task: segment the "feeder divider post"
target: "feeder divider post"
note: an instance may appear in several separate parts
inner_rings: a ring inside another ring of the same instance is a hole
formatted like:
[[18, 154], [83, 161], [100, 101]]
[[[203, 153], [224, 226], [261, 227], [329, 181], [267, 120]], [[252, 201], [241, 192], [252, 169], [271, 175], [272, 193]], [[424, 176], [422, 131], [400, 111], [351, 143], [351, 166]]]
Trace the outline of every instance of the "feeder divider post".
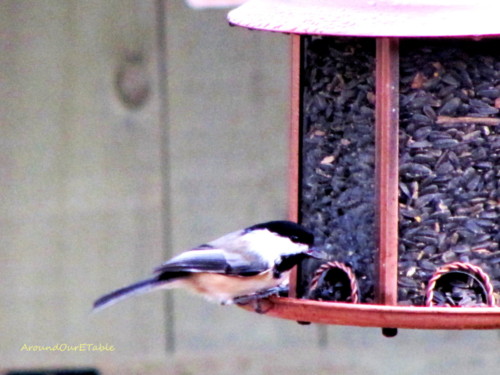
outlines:
[[376, 39], [376, 94], [375, 129], [375, 154], [376, 220], [378, 255], [378, 280], [376, 293], [377, 303], [385, 305], [397, 305], [398, 230], [398, 185], [399, 175], [398, 171], [399, 145], [398, 135], [399, 129], [399, 44], [398, 38], [381, 37]]
[[[301, 91], [300, 87], [301, 75], [301, 36], [296, 34], [292, 34], [290, 43], [291, 53], [291, 75], [290, 79], [291, 85], [291, 104], [290, 111], [289, 144], [288, 181], [288, 216], [290, 220], [298, 222], [300, 218], [299, 216], [300, 172], [300, 157], [301, 153], [300, 140], [301, 112], [300, 108], [301, 104]], [[297, 267], [294, 267], [291, 272], [289, 286], [289, 296], [293, 298], [297, 296], [296, 287], [297, 289]]]

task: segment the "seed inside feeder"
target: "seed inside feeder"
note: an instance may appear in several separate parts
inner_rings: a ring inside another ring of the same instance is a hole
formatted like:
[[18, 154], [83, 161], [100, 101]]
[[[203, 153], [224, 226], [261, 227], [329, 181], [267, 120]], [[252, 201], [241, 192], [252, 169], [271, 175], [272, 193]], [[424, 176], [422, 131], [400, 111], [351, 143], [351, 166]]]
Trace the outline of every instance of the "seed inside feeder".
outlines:
[[[314, 232], [317, 243], [331, 259], [350, 264], [356, 272], [362, 301], [374, 301], [374, 257], [375, 251], [374, 228], [374, 158], [375, 153], [374, 134], [374, 97], [375, 43], [373, 39], [303, 36], [302, 97], [302, 135], [300, 221]], [[312, 276], [321, 263], [313, 260], [305, 260], [299, 272], [298, 296], [305, 295]]]
[[[498, 100], [500, 93], [500, 51], [496, 40], [473, 41], [469, 40], [405, 40], [401, 42], [400, 91], [400, 133], [399, 302], [403, 304], [423, 305], [424, 301], [424, 286], [437, 268], [447, 263], [459, 260], [477, 265], [489, 274], [496, 289], [500, 289], [500, 263], [491, 262], [490, 258], [499, 251], [500, 235], [500, 138]], [[466, 281], [459, 278], [449, 283], [451, 289], [435, 292], [439, 303], [465, 305], [482, 303], [461, 284]]]

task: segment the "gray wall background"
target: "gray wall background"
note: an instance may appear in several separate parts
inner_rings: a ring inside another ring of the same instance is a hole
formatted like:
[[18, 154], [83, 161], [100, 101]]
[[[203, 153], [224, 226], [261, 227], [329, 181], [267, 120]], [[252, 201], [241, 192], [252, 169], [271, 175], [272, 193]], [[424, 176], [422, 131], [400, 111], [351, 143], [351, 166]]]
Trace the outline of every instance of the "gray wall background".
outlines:
[[[289, 37], [228, 27], [225, 17], [228, 10], [190, 10], [183, 1], [123, 0], [5, 0], [0, 3], [0, 239], [0, 372], [15, 368], [95, 366], [105, 374], [260, 374], [264, 373], [315, 374], [471, 374], [496, 374], [500, 366], [499, 335], [494, 331], [401, 331], [395, 339], [382, 338], [379, 329], [303, 326], [249, 313], [235, 307], [220, 307], [181, 292], [157, 293], [124, 302], [96, 315], [89, 314], [91, 303], [98, 295], [148, 275], [151, 269], [169, 256], [232, 230], [261, 221], [286, 217], [286, 180], [289, 74]], [[121, 98], [115, 82], [124, 70], [132, 91], [145, 83], [149, 93], [132, 109]], [[22, 350], [23, 346], [81, 345], [86, 343], [112, 345], [115, 351], [44, 351]]]

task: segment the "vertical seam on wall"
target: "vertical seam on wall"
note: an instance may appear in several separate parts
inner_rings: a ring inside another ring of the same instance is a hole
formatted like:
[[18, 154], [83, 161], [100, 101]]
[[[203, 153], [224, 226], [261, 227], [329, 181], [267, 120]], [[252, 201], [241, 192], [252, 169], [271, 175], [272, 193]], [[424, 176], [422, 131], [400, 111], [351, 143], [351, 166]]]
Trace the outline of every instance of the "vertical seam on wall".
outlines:
[[[170, 171], [169, 148], [168, 104], [167, 51], [167, 37], [166, 33], [167, 21], [167, 5], [165, 0], [156, 0], [155, 4], [156, 22], [156, 39], [158, 54], [157, 64], [158, 74], [158, 89], [159, 105], [158, 118], [161, 138], [160, 149], [161, 197], [161, 216], [162, 246], [165, 259], [171, 257], [171, 252], [172, 244], [171, 240], [170, 199]], [[174, 298], [172, 293], [165, 293], [164, 298], [165, 330], [165, 347], [167, 352], [171, 353], [175, 352], [176, 345], [175, 330], [174, 307]]]

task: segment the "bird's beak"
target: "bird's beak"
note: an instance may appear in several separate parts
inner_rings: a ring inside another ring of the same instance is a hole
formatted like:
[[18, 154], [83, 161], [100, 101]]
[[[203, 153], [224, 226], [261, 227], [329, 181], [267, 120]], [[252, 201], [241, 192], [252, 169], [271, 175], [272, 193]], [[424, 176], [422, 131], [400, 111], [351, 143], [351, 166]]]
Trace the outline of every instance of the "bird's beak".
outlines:
[[324, 260], [324, 256], [323, 256], [322, 252], [317, 249], [313, 247], [314, 248], [310, 248], [307, 252], [306, 250], [305, 254], [315, 259]]

